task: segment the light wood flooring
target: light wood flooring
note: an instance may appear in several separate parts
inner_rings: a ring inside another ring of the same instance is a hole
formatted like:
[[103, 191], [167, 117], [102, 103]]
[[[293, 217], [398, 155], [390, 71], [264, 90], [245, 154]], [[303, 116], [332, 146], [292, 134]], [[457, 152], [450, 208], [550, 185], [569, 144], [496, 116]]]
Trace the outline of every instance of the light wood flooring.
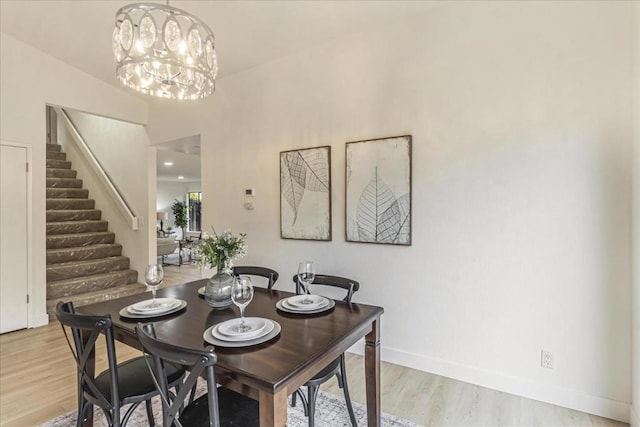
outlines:
[[[625, 424], [580, 412], [500, 392], [384, 362], [381, 369], [382, 397], [382, 410], [422, 425], [438, 426], [627, 426]], [[47, 326], [0, 335], [0, 426], [24, 427], [33, 426], [76, 408], [75, 366], [59, 326], [55, 321]], [[348, 381], [353, 401], [365, 403], [364, 370], [362, 356], [347, 354]], [[201, 273], [196, 267], [185, 265], [165, 268], [165, 286], [202, 278]], [[139, 351], [118, 343], [117, 352], [120, 361], [140, 355]], [[343, 395], [333, 380], [321, 388], [327, 392]], [[97, 350], [97, 370], [105, 369], [106, 361], [99, 356], [105, 352], [103, 346]]]

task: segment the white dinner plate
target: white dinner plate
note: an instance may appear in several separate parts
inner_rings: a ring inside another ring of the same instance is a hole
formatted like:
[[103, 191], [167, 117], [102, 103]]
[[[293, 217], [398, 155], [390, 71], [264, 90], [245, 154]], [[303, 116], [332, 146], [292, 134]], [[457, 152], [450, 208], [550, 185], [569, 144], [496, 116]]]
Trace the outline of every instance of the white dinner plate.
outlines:
[[335, 306], [335, 301], [332, 299], [328, 299], [329, 303], [328, 305], [312, 310], [299, 310], [292, 306], [286, 305], [286, 299], [279, 300], [276, 304], [276, 308], [282, 311], [290, 313], [306, 315], [304, 314], [315, 314], [330, 310]]
[[257, 339], [268, 334], [273, 330], [275, 326], [272, 320], [266, 319], [260, 319], [264, 321], [265, 326], [259, 329], [240, 336], [231, 336], [223, 334], [220, 330], [220, 324], [217, 325], [217, 327], [212, 328], [211, 332], [214, 338], [223, 341], [229, 341], [238, 342], [252, 340]]
[[264, 336], [248, 340], [238, 341], [229, 341], [217, 339], [211, 332], [217, 325], [214, 325], [206, 329], [203, 335], [205, 341], [215, 346], [220, 347], [235, 348], [256, 345], [264, 343], [276, 337], [280, 334], [281, 328], [280, 324], [275, 321], [271, 321], [274, 326], [273, 330]]
[[204, 296], [205, 294], [205, 289], [206, 287], [204, 286], [200, 288], [199, 287], [198, 291], [197, 291], [199, 295]]
[[179, 311], [183, 309], [187, 306], [187, 302], [183, 300], [176, 300], [179, 301], [178, 305], [168, 311], [164, 311], [159, 313], [151, 312], [153, 313], [136, 313], [129, 311], [129, 306], [125, 307], [120, 310], [119, 315], [122, 317], [133, 319], [141, 319], [157, 317], [168, 315]]
[[[318, 295], [298, 295], [287, 298], [285, 301], [287, 306], [306, 311], [317, 309], [325, 306], [329, 304], [328, 299]], [[304, 303], [305, 299], [312, 301], [307, 304]]]
[[237, 318], [231, 319], [218, 324], [217, 331], [226, 336], [237, 337], [243, 337], [250, 336], [254, 334], [257, 334], [265, 328], [266, 324], [265, 319], [256, 317], [245, 317], [244, 319], [245, 325], [249, 328], [247, 331], [241, 332], [237, 330], [237, 326], [241, 323], [241, 319]]

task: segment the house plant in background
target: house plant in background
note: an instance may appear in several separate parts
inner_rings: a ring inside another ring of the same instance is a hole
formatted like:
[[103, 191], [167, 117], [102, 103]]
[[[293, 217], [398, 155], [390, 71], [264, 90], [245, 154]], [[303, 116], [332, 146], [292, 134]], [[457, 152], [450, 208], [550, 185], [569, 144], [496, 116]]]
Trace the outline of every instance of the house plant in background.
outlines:
[[210, 278], [205, 289], [205, 298], [208, 304], [215, 309], [226, 309], [232, 305], [231, 292], [231, 287], [234, 281], [232, 273], [233, 260], [244, 257], [247, 253], [246, 234], [241, 233], [235, 237], [229, 229], [219, 234], [212, 228], [213, 234], [204, 233], [196, 248], [196, 257], [200, 259], [199, 264], [212, 268], [216, 267], [217, 271], [215, 275]]
[[181, 240], [184, 240], [186, 235], [186, 229], [188, 222], [188, 209], [187, 204], [176, 199], [174, 199], [174, 202], [171, 206], [172, 212], [174, 216], [174, 225], [182, 230], [182, 235]]

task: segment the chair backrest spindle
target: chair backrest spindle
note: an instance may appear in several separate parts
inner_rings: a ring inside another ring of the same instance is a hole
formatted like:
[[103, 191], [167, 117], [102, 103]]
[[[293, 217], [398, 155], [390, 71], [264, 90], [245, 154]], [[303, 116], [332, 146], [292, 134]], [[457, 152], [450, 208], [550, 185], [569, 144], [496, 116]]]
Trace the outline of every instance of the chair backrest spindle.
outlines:
[[[342, 277], [322, 274], [315, 274], [314, 280], [310, 285], [320, 285], [344, 289], [346, 291], [346, 295], [342, 300], [350, 303], [354, 293], [359, 290], [359, 282], [354, 280]], [[301, 294], [302, 290], [300, 283], [298, 279], [298, 275], [294, 275], [292, 279], [296, 286], [296, 294]]]
[[272, 269], [264, 267], [254, 266], [236, 266], [232, 267], [233, 276], [247, 275], [265, 277], [268, 281], [267, 289], [271, 290], [277, 280], [278, 280], [279, 276], [278, 272]]

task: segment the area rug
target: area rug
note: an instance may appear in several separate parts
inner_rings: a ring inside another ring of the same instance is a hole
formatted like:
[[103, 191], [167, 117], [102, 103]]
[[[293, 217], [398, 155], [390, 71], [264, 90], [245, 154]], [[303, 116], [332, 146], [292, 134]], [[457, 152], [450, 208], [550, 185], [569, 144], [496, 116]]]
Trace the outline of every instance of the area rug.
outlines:
[[[315, 426], [320, 427], [351, 427], [350, 422], [344, 399], [325, 392], [320, 391], [316, 403]], [[288, 407], [288, 414], [287, 427], [308, 427], [308, 422], [299, 401], [296, 407]], [[39, 427], [64, 427], [75, 426], [76, 420], [76, 411], [72, 411], [45, 422]], [[141, 427], [148, 426], [148, 422], [144, 404], [142, 404], [136, 409], [126, 427]], [[395, 427], [415, 427], [419, 425], [388, 414], [382, 413], [382, 426]], [[353, 401], [353, 409], [359, 426], [367, 426], [366, 407]], [[94, 426], [99, 427], [107, 426], [104, 415], [101, 411], [95, 410], [94, 415]], [[161, 409], [158, 397], [153, 399], [154, 416], [157, 423], [161, 421]], [[198, 395], [202, 393], [204, 389], [201, 384]]]

